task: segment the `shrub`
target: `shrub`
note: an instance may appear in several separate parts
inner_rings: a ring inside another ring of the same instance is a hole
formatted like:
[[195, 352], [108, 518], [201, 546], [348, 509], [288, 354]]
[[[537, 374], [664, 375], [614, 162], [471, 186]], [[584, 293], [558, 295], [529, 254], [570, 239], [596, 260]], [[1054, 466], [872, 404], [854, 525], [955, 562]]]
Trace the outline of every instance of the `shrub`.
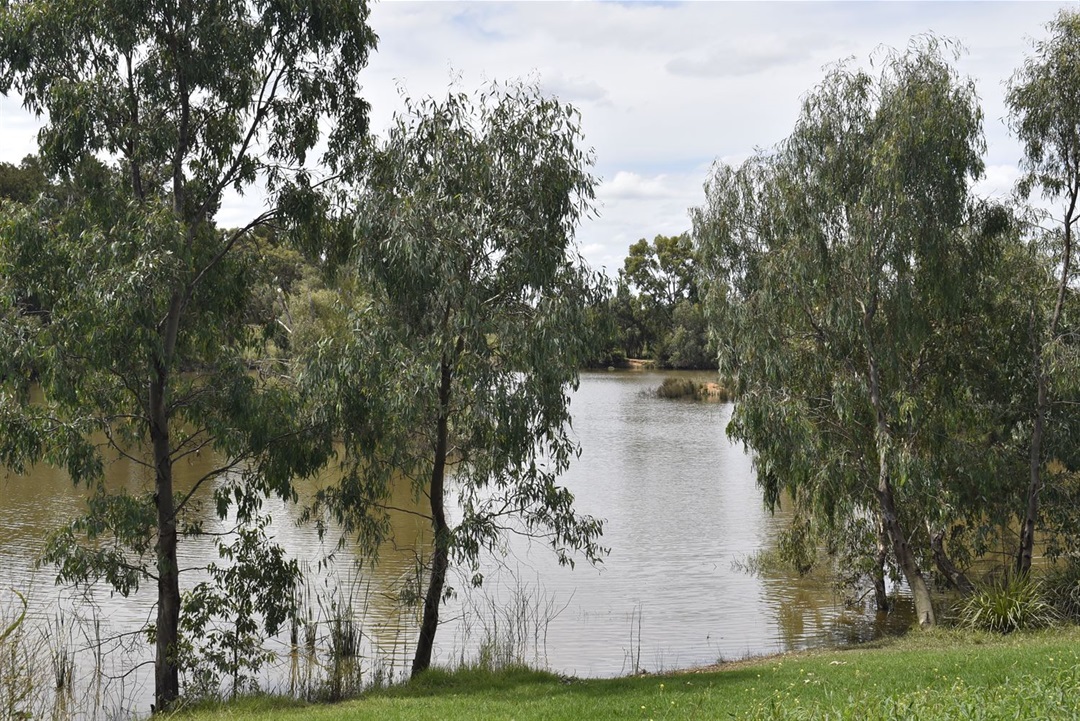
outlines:
[[1044, 593], [1042, 583], [1027, 576], [1018, 576], [1007, 579], [996, 581], [984, 587], [961, 602], [958, 610], [960, 625], [970, 628], [1001, 633], [1045, 627], [1054, 624], [1058, 619], [1058, 615]]
[[730, 401], [730, 394], [722, 387], [715, 383], [708, 383], [686, 378], [669, 377], [664, 380], [660, 387], [655, 391], [658, 398], [673, 399], [716, 400], [722, 402]]
[[1056, 567], [1049, 572], [1043, 582], [1048, 600], [1062, 617], [1074, 621], [1080, 621], [1080, 561], [1074, 560], [1064, 566]]
[[697, 398], [697, 383], [689, 379], [679, 378], [666, 378], [656, 392], [658, 397], [667, 399], [682, 398]]

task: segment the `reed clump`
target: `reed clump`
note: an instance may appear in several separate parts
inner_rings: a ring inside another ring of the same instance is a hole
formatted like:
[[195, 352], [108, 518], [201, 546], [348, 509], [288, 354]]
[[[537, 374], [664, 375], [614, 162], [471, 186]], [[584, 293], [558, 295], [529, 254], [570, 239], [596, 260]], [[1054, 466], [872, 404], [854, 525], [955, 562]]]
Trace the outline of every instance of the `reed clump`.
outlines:
[[46, 641], [40, 634], [33, 633], [27, 621], [28, 602], [26, 596], [16, 591], [12, 591], [13, 596], [0, 605], [0, 719], [29, 719], [43, 717], [48, 707], [49, 688], [48, 683], [52, 671]]
[[718, 383], [702, 381], [688, 378], [668, 377], [656, 390], [657, 397], [665, 399], [678, 399], [707, 400], [721, 402], [728, 402], [732, 398], [730, 392]]

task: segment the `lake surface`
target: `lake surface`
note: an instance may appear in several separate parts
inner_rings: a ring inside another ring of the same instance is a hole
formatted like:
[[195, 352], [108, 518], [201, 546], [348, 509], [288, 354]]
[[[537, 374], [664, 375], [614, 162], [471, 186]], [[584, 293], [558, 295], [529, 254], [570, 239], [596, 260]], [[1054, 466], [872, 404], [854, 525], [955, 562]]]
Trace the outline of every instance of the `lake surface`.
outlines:
[[[659, 372], [586, 372], [572, 401], [573, 429], [583, 451], [562, 480], [576, 495], [578, 511], [606, 519], [603, 544], [612, 550], [602, 565], [561, 568], [543, 542], [512, 537], [503, 557], [484, 561], [485, 587], [472, 590], [463, 575], [452, 580], [459, 594], [446, 605], [437, 641], [436, 660], [446, 663], [475, 656], [486, 638], [512, 636], [525, 659], [571, 676], [606, 676], [691, 666], [866, 637], [875, 632], [863, 612], [846, 610], [828, 581], [775, 571], [748, 574], [737, 566], [772, 545], [785, 520], [764, 511], [749, 456], [724, 433], [732, 405], [657, 399], [652, 392], [668, 374]], [[8, 588], [30, 592], [32, 620], [55, 647], [65, 640], [80, 648], [75, 682], [86, 684], [89, 651], [99, 639], [139, 628], [152, 614], [152, 588], [126, 599], [97, 588], [90, 593], [52, 586], [53, 569], [32, 569], [47, 532], [81, 512], [86, 491], [74, 488], [61, 471], [41, 467], [26, 477], [0, 476], [0, 612], [16, 605]], [[300, 508], [272, 500], [270, 534], [312, 571], [304, 602], [310, 619], [324, 623], [333, 604], [351, 604], [363, 637], [364, 654], [388, 675], [399, 675], [409, 667], [416, 615], [396, 601], [402, 586], [416, 577], [416, 557], [426, 551], [428, 534], [421, 520], [402, 512], [394, 517], [395, 542], [381, 552], [378, 565], [359, 567], [348, 543], [328, 570], [318, 565], [334, 547], [335, 537], [321, 542], [313, 528], [297, 525]], [[105, 646], [106, 681], [97, 678], [97, 711], [87, 716], [146, 712], [153, 694], [150, 667], [128, 670], [149, 657], [149, 646], [134, 637]], [[109, 466], [109, 486], [143, 490], [150, 483], [142, 467], [119, 461]], [[197, 568], [217, 559], [211, 543], [181, 540], [181, 566]], [[216, 459], [203, 456], [176, 468], [180, 485], [202, 474]], [[278, 689], [288, 688], [286, 663], [267, 670], [262, 683]], [[417, 503], [406, 488], [394, 504], [406, 508]], [[208, 526], [224, 529], [206, 509]], [[58, 618], [79, 618], [58, 630]], [[185, 586], [198, 580], [198, 572], [181, 579]], [[310, 496], [315, 486], [303, 487], [301, 496]]]

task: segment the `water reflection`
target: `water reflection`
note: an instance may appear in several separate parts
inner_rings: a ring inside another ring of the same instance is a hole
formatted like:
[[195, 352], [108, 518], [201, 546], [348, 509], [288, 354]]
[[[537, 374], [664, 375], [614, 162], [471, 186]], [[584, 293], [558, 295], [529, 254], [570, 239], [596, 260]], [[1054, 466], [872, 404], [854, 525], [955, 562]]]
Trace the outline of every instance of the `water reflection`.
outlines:
[[[664, 373], [586, 373], [572, 403], [574, 431], [584, 451], [562, 480], [576, 494], [578, 511], [606, 519], [604, 543], [612, 552], [602, 565], [562, 568], [544, 543], [517, 537], [508, 538], [506, 557], [484, 561], [485, 588], [471, 591], [466, 577], [456, 579], [457, 596], [448, 604], [438, 638], [437, 659], [448, 663], [473, 653], [496, 621], [505, 632], [513, 618], [526, 619], [515, 633], [531, 635], [532, 659], [568, 675], [609, 676], [644, 668], [653, 671], [864, 637], [876, 630], [865, 614], [846, 610], [828, 582], [770, 570], [759, 577], [736, 569], [732, 564], [770, 546], [785, 519], [771, 517], [763, 508], [748, 456], [725, 437], [731, 405], [658, 400], [649, 392], [661, 383]], [[395, 488], [391, 520], [394, 540], [382, 549], [377, 566], [355, 566], [360, 554], [349, 542], [337, 549], [334, 531], [321, 540], [311, 526], [299, 526], [300, 506], [274, 499], [264, 506], [273, 519], [268, 533], [311, 572], [305, 603], [314, 621], [327, 619], [330, 603], [352, 603], [362, 630], [364, 653], [400, 671], [406, 668], [416, 626], [415, 612], [399, 603], [402, 590], [416, 583], [418, 563], [428, 549], [429, 531], [422, 519], [408, 511], [423, 511], [407, 483]], [[0, 588], [33, 589], [37, 619], [46, 621], [57, 603], [71, 608], [85, 601], [71, 590], [51, 587], [52, 569], [32, 570], [46, 531], [82, 512], [84, 489], [74, 489], [62, 472], [39, 466], [28, 477], [0, 476]], [[97, 617], [115, 631], [139, 628], [153, 612], [152, 588], [125, 600], [98, 588], [93, 595]], [[106, 482], [111, 490], [145, 491], [151, 484], [145, 468], [120, 459], [110, 465]], [[146, 710], [153, 687], [148, 667], [124, 677], [122, 690], [139, 710]], [[262, 681], [284, 690], [298, 671], [289, 659], [288, 636], [277, 640], [283, 659]], [[202, 567], [218, 556], [210, 541], [181, 542], [182, 565]], [[218, 460], [205, 452], [176, 467], [178, 486], [195, 482]], [[209, 531], [227, 530], [207, 502], [201, 511]], [[335, 480], [328, 474], [300, 487], [301, 498], [310, 498], [320, 485]], [[149, 648], [137, 643], [129, 665], [149, 658]]]

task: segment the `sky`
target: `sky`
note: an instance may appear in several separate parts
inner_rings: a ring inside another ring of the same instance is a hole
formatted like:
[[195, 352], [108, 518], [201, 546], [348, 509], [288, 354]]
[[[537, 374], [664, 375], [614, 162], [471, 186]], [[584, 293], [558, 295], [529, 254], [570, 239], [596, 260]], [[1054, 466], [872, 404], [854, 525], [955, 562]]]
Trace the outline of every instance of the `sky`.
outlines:
[[[449, 90], [473, 91], [492, 81], [536, 80], [544, 91], [579, 108], [586, 144], [594, 149], [599, 183], [595, 213], [578, 228], [577, 243], [591, 266], [616, 274], [631, 243], [660, 234], [675, 235], [690, 228], [688, 209], [705, 203], [703, 186], [714, 162], [739, 163], [758, 148], [770, 148], [792, 131], [804, 96], [823, 80], [827, 67], [845, 59], [865, 68], [887, 48], [905, 48], [912, 37], [928, 32], [958, 40], [966, 49], [956, 68], [975, 82], [985, 115], [987, 176], [975, 187], [981, 195], [1004, 196], [1012, 189], [1021, 152], [1006, 126], [1005, 82], [1032, 51], [1032, 42], [1045, 37], [1045, 25], [1065, 3], [1047, 2], [653, 2], [641, 1], [527, 2], [385, 1], [374, 3], [369, 21], [380, 41], [363, 75], [364, 92], [372, 107], [372, 130], [380, 132], [403, 107], [402, 95], [443, 97]], [[21, 109], [17, 98], [0, 98], [0, 161], [15, 162], [34, 150], [37, 121]], [[222, 226], [238, 225], [261, 211], [259, 194], [228, 198], [217, 220]]]

